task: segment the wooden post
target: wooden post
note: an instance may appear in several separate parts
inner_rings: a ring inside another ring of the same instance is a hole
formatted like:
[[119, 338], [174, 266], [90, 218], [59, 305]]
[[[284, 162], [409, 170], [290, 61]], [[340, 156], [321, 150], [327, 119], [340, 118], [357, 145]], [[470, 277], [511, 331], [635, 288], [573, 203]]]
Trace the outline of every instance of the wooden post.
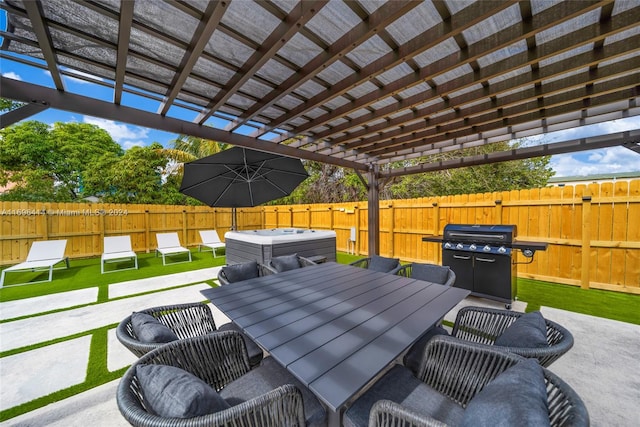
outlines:
[[42, 224], [43, 236], [44, 240], [48, 240], [49, 236], [48, 223], [48, 217], [46, 208], [43, 208], [40, 212], [42, 216]]
[[104, 210], [101, 210], [100, 213], [99, 224], [100, 230], [99, 230], [101, 250], [104, 251], [103, 242], [104, 242], [106, 223], [106, 215]]
[[440, 217], [440, 211], [439, 206], [437, 202], [433, 202], [432, 204], [434, 211], [434, 224], [433, 231], [434, 235], [439, 235], [439, 228], [440, 220], [439, 215]]
[[[440, 217], [440, 211], [439, 207], [438, 202], [433, 202], [432, 204], [434, 211], [434, 221], [435, 223], [433, 229], [433, 233], [435, 236], [440, 235], [439, 224], [440, 220], [439, 215]], [[435, 253], [437, 253], [437, 260], [440, 265], [442, 265], [442, 252], [443, 251], [439, 250]]]
[[334, 230], [334, 217], [332, 207], [328, 207], [328, 208], [330, 212], [330, 221], [329, 228], [330, 230]]
[[182, 210], [182, 228], [183, 240], [185, 247], [187, 247], [189, 242], [188, 243], [187, 224], [187, 215], [186, 210]]
[[354, 209], [355, 219], [356, 235], [356, 239], [354, 245], [354, 253], [355, 255], [359, 255], [360, 235], [359, 206], [355, 206]]
[[380, 231], [380, 216], [379, 201], [378, 182], [379, 166], [376, 164], [371, 164], [368, 173], [368, 252], [369, 257], [379, 254], [379, 246], [380, 239], [379, 235]]
[[150, 253], [150, 232], [149, 228], [150, 224], [149, 211], [150, 210], [146, 209], [144, 219], [145, 217], [145, 243], [146, 253]]
[[395, 213], [394, 206], [395, 205], [391, 204], [387, 206], [390, 210], [390, 216], [391, 214], [390, 223], [390, 228], [389, 232], [390, 236], [390, 250], [391, 252], [390, 257], [394, 257], [395, 252], [394, 247], [395, 240], [394, 236], [395, 232]]
[[496, 204], [494, 223], [497, 224], [502, 224], [502, 213], [503, 209], [502, 200], [495, 200], [495, 206]]
[[309, 229], [313, 228], [311, 226], [312, 214], [311, 205], [307, 206], [308, 217], [307, 220], [307, 228]]
[[293, 228], [294, 226], [293, 218], [294, 216], [293, 212], [293, 208], [289, 207], [289, 211], [290, 215], [289, 214], [290, 220], [290, 227]]
[[589, 289], [590, 265], [591, 239], [591, 204], [592, 198], [589, 194], [589, 191], [587, 187], [582, 198], [582, 248], [581, 283], [581, 289]]

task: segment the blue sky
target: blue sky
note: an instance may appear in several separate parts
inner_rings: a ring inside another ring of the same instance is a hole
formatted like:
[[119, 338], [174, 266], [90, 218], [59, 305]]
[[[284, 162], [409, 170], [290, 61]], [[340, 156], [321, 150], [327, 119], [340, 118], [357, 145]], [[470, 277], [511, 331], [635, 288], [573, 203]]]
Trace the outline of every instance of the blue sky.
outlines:
[[[558, 177], [609, 173], [640, 172], [640, 155], [623, 147], [610, 148], [552, 156], [551, 165]], [[27, 119], [51, 124], [57, 122], [73, 122], [94, 124], [104, 129], [125, 149], [138, 145], [143, 146], [158, 142], [167, 147], [178, 135], [161, 131], [59, 110], [49, 109]], [[588, 136], [600, 135], [635, 129], [640, 129], [640, 116], [617, 120], [584, 127], [551, 133], [537, 137], [528, 138], [528, 142], [540, 141], [546, 143], [558, 142]], [[50, 74], [46, 71], [25, 65], [15, 61], [0, 59], [0, 72], [3, 76], [53, 88], [53, 82]], [[66, 91], [84, 95], [90, 92], [92, 97], [111, 102], [113, 98], [113, 91], [107, 87], [64, 76]], [[157, 111], [159, 103], [148, 99], [125, 93], [121, 104], [149, 111]], [[197, 113], [173, 106], [169, 111], [168, 116], [191, 121], [196, 117]], [[224, 128], [227, 122], [221, 119], [211, 118], [206, 123], [218, 128]], [[0, 28], [5, 29], [5, 12], [0, 10]], [[270, 139], [273, 135], [266, 134], [261, 138]], [[254, 128], [238, 129], [248, 132]]]

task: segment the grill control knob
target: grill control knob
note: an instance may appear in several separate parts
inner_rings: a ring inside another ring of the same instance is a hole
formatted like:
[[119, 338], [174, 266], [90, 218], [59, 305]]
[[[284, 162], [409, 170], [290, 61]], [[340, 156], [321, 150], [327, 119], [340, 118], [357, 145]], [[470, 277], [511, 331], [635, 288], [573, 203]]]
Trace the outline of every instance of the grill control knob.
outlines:
[[456, 246], [456, 248], [460, 250], [464, 249], [464, 245], [462, 243], [458, 243]]
[[486, 245], [483, 247], [483, 251], [485, 252], [489, 252], [491, 251], [491, 247], [490, 245]]
[[477, 247], [475, 243], [472, 243], [469, 247], [470, 251], [471, 249], [472, 251], [477, 249]]
[[502, 247], [498, 248], [498, 252], [500, 253], [504, 253], [503, 254], [507, 252], [507, 250], [504, 246], [500, 246]]
[[445, 248], [448, 249], [452, 247], [452, 244], [450, 242], [446, 242], [444, 245]]

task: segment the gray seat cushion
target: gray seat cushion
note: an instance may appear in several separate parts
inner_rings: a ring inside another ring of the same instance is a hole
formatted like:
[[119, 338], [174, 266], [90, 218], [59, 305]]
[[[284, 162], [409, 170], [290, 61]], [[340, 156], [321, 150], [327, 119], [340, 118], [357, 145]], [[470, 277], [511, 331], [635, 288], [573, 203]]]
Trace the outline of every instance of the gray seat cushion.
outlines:
[[177, 367], [162, 365], [143, 365], [136, 366], [136, 373], [148, 410], [158, 416], [169, 418], [189, 418], [209, 414], [230, 408], [229, 404], [209, 385], [194, 375]]
[[300, 268], [300, 263], [298, 259], [297, 254], [293, 254], [291, 255], [287, 255], [271, 258], [270, 263], [278, 272], [282, 272]]
[[241, 403], [266, 393], [284, 384], [293, 384], [301, 391], [303, 398], [305, 417], [307, 422], [307, 426], [326, 426], [326, 413], [324, 408], [313, 394], [298, 380], [283, 367], [271, 357], [267, 357], [263, 361], [261, 365], [229, 384], [219, 392], [220, 394], [229, 404], [234, 406]]
[[423, 280], [435, 283], [442, 284], [446, 283], [449, 275], [449, 267], [430, 264], [426, 264], [414, 263], [411, 268], [411, 277], [419, 280]]
[[230, 283], [232, 283], [253, 278], [259, 277], [259, 272], [256, 260], [244, 263], [228, 265], [222, 268], [224, 275]]
[[403, 360], [404, 366], [410, 369], [415, 374], [417, 374], [424, 351], [427, 344], [434, 336], [441, 335], [450, 335], [442, 326], [434, 326], [428, 330], [425, 334], [423, 334], [409, 350]]
[[217, 329], [220, 331], [228, 331], [230, 330], [239, 332], [244, 340], [248, 355], [250, 366], [255, 366], [260, 363], [263, 358], [263, 349], [247, 336], [237, 324], [231, 322], [222, 325]]
[[368, 265], [368, 269], [375, 271], [387, 273], [395, 269], [399, 264], [399, 258], [392, 258], [382, 257], [377, 255], [373, 255], [370, 260]]
[[546, 331], [546, 324], [544, 318], [538, 310], [521, 316], [508, 327], [496, 340], [493, 344], [500, 346], [527, 348], [543, 348], [549, 345], [547, 340]]
[[145, 313], [134, 312], [131, 316], [131, 325], [134, 333], [139, 341], [145, 343], [166, 343], [180, 339], [172, 330], [160, 322], [154, 317]]
[[418, 379], [406, 368], [400, 365], [396, 365], [354, 402], [352, 406], [345, 412], [343, 424], [346, 427], [367, 427], [371, 408], [375, 402], [384, 399], [393, 401], [419, 414], [427, 415], [449, 425], [458, 425], [464, 414], [464, 409], [446, 396], [438, 392]]
[[543, 372], [536, 359], [527, 359], [507, 369], [484, 387], [469, 403], [466, 408], [461, 427], [494, 427], [525, 426], [536, 427], [550, 425], [545, 381]]

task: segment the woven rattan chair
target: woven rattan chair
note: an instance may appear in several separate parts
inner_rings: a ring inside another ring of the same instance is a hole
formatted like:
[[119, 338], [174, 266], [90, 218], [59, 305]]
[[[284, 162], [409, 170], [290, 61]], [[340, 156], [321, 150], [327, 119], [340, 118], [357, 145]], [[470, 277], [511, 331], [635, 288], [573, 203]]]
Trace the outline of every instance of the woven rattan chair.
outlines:
[[[250, 366], [257, 366], [263, 358], [262, 349], [250, 340], [246, 335], [241, 333], [239, 327], [233, 323], [226, 323], [217, 328], [210, 307], [205, 304], [199, 302], [175, 305], [159, 306], [146, 309], [138, 312], [151, 315], [176, 334], [179, 339], [184, 339], [208, 334], [218, 331], [234, 330], [240, 332], [244, 339], [249, 353]], [[116, 336], [119, 341], [136, 356], [140, 357], [149, 352], [167, 343], [156, 343], [140, 342], [133, 329], [130, 315], [121, 321], [116, 330]]]
[[[296, 254], [292, 255], [288, 255], [276, 257], [271, 258], [267, 266], [271, 271], [272, 273], [276, 273], [284, 271], [291, 269], [307, 267], [307, 266], [316, 265], [314, 261]], [[297, 266], [288, 266], [283, 269], [282, 266], [278, 265], [278, 260], [285, 260], [290, 257], [294, 257], [297, 261]]]
[[[474, 397], [480, 393], [485, 386], [510, 367], [527, 359], [497, 348], [466, 342], [448, 336], [439, 336], [432, 339], [425, 349], [419, 373], [417, 377], [404, 366], [396, 365], [355, 401], [345, 414], [343, 426], [347, 427], [415, 425], [415, 426], [432, 425], [434, 420], [447, 424], [457, 424], [464, 416], [465, 409]], [[553, 426], [589, 426], [589, 417], [584, 403], [571, 387], [548, 369], [542, 368], [546, 389], [549, 423]], [[382, 400], [388, 400], [396, 403], [378, 407], [376, 415], [372, 414], [372, 409], [375, 403]], [[380, 411], [391, 406], [395, 409], [399, 405], [410, 412], [406, 419], [404, 411]]]
[[379, 400], [373, 406], [370, 413], [368, 427], [396, 427], [400, 426], [405, 427], [447, 427], [447, 425], [426, 415], [422, 415], [392, 401], [386, 400]]
[[[459, 310], [452, 331], [452, 336], [467, 341], [490, 345], [494, 345], [495, 340], [514, 322], [525, 313], [508, 310], [469, 306]], [[574, 340], [572, 334], [565, 328], [553, 321], [545, 319], [548, 347], [538, 348], [506, 347], [499, 347], [505, 350], [529, 358], [536, 358], [542, 366], [547, 367], [573, 347]]]
[[404, 265], [397, 270], [396, 274], [404, 277], [427, 281], [434, 283], [438, 283], [447, 286], [453, 286], [455, 282], [456, 278], [454, 271], [448, 267], [431, 264], [412, 263]]
[[[350, 263], [350, 265], [361, 268], [369, 269], [373, 269], [387, 273], [394, 274], [401, 268], [401, 264], [400, 264], [398, 259], [378, 256], [373, 257], [369, 257], [358, 260]], [[375, 264], [385, 264], [390, 266], [383, 271], [375, 267]]]
[[[220, 285], [225, 285], [236, 282], [242, 280], [246, 280], [255, 277], [253, 274], [250, 274], [241, 278], [237, 277], [236, 276], [236, 280], [233, 280], [226, 274], [225, 267], [224, 267], [219, 270], [217, 277]], [[267, 276], [266, 275], [274, 274], [277, 272], [275, 270], [265, 265], [260, 263], [256, 263], [257, 272], [257, 277]], [[242, 263], [242, 265], [246, 265], [253, 264], [252, 262], [248, 263]]]
[[[144, 355], [128, 369], [119, 383], [116, 396], [119, 411], [131, 425], [145, 427], [252, 426], [256, 425], [281, 426], [311, 426], [326, 425], [326, 413], [322, 406], [308, 390], [284, 368], [270, 360], [254, 369], [250, 370], [244, 342], [237, 332], [230, 331], [171, 342]], [[215, 390], [230, 404], [231, 408], [205, 415], [182, 419], [161, 417], [151, 412], [145, 404], [144, 392], [136, 375], [137, 366], [150, 364], [174, 366], [186, 371], [204, 381]]]
[[[470, 306], [459, 309], [451, 335], [459, 339], [470, 342], [493, 346], [528, 358], [536, 358], [542, 366], [547, 367], [570, 349], [573, 345], [573, 336], [568, 330], [551, 320], [545, 319], [548, 347], [515, 347], [495, 346], [494, 342], [504, 331], [524, 313], [507, 310]], [[430, 339], [430, 334], [426, 335], [413, 345], [404, 357], [404, 364], [415, 372], [424, 348]]]

